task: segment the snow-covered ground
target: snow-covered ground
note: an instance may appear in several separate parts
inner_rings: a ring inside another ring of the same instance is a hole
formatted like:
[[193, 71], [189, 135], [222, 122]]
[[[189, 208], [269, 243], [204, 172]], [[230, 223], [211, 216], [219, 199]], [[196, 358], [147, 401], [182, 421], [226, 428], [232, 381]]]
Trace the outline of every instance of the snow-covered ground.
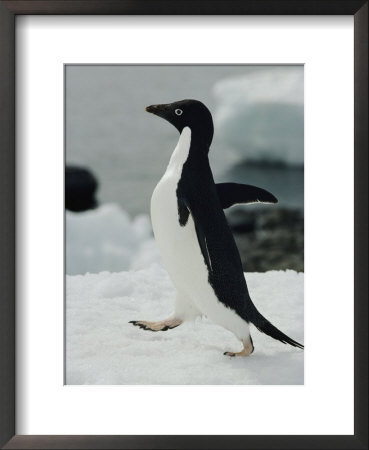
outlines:
[[216, 136], [238, 152], [245, 159], [256, 161], [281, 162], [294, 165], [302, 166], [304, 162], [304, 72], [303, 66], [290, 66], [287, 71], [284, 66], [261, 66], [243, 76], [226, 78], [215, 84], [214, 90], [217, 106], [215, 113]]
[[117, 272], [125, 270], [143, 268], [154, 262], [160, 262], [160, 256], [153, 235], [149, 216], [144, 214], [139, 215], [132, 219], [118, 204], [104, 204], [96, 209], [80, 213], [66, 212], [66, 273], [70, 275], [100, 272], [106, 270], [112, 272]]
[[[224, 351], [240, 351], [241, 344], [231, 333], [203, 318], [165, 332], [155, 332], [145, 331], [129, 324], [130, 320], [154, 320], [164, 318], [172, 312], [174, 289], [166, 272], [160, 264], [152, 264], [149, 268], [116, 273], [103, 272], [98, 274], [67, 276], [66, 291], [66, 384], [248, 384], [304, 384], [304, 351], [280, 343], [262, 334], [252, 327], [252, 335], [256, 351], [249, 357], [232, 358], [223, 355]], [[303, 294], [304, 274], [292, 271], [272, 271], [264, 273], [247, 273], [246, 277], [251, 295], [259, 310], [273, 323], [287, 334], [298, 341], [303, 343]]]

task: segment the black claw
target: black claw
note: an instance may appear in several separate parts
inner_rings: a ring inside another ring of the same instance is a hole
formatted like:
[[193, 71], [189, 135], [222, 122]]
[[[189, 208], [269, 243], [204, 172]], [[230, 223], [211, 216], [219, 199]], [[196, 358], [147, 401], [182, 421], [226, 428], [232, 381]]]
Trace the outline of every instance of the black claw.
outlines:
[[134, 325], [138, 326], [139, 328], [147, 331], [151, 331], [154, 332], [158, 330], [154, 330], [148, 327], [144, 324], [142, 324], [137, 321]]

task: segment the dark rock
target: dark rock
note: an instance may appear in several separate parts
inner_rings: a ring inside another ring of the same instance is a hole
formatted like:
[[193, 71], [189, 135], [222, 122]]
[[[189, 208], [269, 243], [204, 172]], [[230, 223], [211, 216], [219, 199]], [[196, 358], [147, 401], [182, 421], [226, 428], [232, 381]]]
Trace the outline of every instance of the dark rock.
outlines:
[[253, 211], [248, 211], [250, 212], [245, 214], [244, 207], [242, 208], [235, 207], [231, 212], [231, 213], [226, 215], [231, 228], [234, 232], [239, 233], [247, 233], [255, 231], [256, 223], [256, 217], [257, 217]]
[[243, 210], [236, 211], [228, 213], [228, 219], [233, 232], [237, 245], [239, 249], [244, 270], [250, 272], [261, 272], [269, 270], [279, 270], [292, 269], [298, 271], [304, 271], [304, 224], [303, 211], [299, 209], [295, 210], [279, 208], [262, 209], [258, 211], [254, 210], [248, 210], [246, 205]]
[[76, 212], [80, 212], [95, 208], [97, 205], [97, 201], [95, 197], [95, 194], [98, 187], [98, 183], [96, 177], [91, 172], [91, 171], [85, 168], [74, 166], [66, 166], [65, 173], [65, 209]]

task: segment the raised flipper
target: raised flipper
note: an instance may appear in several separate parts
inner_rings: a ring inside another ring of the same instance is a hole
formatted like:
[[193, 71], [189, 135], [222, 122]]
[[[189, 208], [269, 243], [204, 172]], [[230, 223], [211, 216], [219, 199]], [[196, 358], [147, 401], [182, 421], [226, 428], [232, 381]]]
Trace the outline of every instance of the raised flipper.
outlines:
[[216, 185], [217, 192], [223, 208], [224, 209], [228, 208], [236, 204], [247, 204], [260, 202], [261, 203], [277, 203], [278, 201], [274, 195], [267, 191], [261, 188], [255, 186], [243, 184], [233, 183], [220, 183]]

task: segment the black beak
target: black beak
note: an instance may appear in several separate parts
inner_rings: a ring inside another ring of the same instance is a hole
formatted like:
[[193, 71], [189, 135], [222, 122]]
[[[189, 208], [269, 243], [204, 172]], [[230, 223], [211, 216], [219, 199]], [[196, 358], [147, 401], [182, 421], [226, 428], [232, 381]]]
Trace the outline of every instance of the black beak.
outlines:
[[147, 106], [145, 109], [146, 111], [150, 113], [154, 113], [155, 109], [156, 111], [157, 105], [149, 105], [151, 106]]
[[156, 115], [161, 116], [167, 111], [169, 110], [169, 109], [168, 105], [164, 104], [161, 104], [157, 105], [151, 105], [147, 107], [146, 106], [146, 111], [150, 113], [152, 113]]

